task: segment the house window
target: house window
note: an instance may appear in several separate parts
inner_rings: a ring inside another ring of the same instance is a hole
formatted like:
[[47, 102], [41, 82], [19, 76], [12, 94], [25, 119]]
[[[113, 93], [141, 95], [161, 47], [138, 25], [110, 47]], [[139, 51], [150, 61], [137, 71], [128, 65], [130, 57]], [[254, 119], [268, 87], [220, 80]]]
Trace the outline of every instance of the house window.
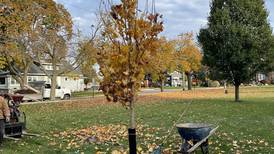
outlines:
[[11, 78], [11, 85], [15, 85], [18, 84], [16, 80], [13, 78]]
[[31, 82], [32, 81], [32, 77], [28, 77], [28, 82]]
[[3, 77], [1, 77], [0, 80], [0, 85], [5, 85], [6, 83], [6, 79]]
[[45, 70], [52, 70], [53, 69], [52, 66], [48, 65], [44, 65]]
[[34, 77], [33, 76], [32, 81], [34, 81], [34, 82], [38, 80], [38, 77]]
[[28, 82], [33, 82], [38, 81], [38, 77], [36, 76], [31, 76], [29, 77], [28, 78]]

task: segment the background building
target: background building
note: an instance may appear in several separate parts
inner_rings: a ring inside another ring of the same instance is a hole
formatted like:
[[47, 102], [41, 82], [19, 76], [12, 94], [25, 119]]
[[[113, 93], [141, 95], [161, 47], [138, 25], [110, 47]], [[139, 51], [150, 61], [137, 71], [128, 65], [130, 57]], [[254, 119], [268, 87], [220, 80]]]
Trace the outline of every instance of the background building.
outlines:
[[[77, 91], [84, 91], [85, 86], [84, 81], [84, 77], [80, 72], [73, 70], [70, 71], [70, 72], [62, 74], [57, 77], [57, 85], [62, 88], [70, 89], [72, 92]], [[12, 76], [9, 71], [0, 71], [0, 92], [2, 91], [9, 92], [13, 91], [18, 90], [20, 89], [20, 85]], [[45, 83], [43, 84], [51, 84], [51, 80], [50, 79], [38, 66], [34, 65], [32, 65], [28, 73], [28, 84], [33, 85], [43, 82]], [[46, 70], [48, 74], [52, 74], [51, 73], [53, 69], [51, 64], [49, 63], [43, 63], [42, 65], [45, 70]], [[58, 67], [62, 67], [60, 64]]]

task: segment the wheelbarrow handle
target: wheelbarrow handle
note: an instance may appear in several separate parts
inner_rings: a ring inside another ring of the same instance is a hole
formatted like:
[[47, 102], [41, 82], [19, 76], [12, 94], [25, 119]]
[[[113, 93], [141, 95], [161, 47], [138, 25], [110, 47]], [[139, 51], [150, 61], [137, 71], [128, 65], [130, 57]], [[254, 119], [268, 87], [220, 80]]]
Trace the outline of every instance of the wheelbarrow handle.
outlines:
[[215, 131], [220, 127], [218, 126], [216, 127], [210, 131], [209, 135], [200, 141], [198, 142], [186, 152], [190, 153], [195, 151], [193, 150], [195, 150], [203, 143], [212, 135], [216, 132]]

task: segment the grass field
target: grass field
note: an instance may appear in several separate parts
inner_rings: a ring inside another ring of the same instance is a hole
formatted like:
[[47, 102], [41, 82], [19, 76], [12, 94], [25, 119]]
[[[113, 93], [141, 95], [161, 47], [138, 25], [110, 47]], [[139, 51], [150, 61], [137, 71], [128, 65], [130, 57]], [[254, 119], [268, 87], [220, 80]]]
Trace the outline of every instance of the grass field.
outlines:
[[98, 92], [97, 90], [93, 92], [94, 91], [90, 90], [88, 91], [78, 92], [74, 92], [72, 93], [72, 97], [76, 98], [79, 97], [92, 97], [93, 95], [97, 96], [95, 95], [102, 95], [102, 92]]
[[[241, 95], [242, 103], [233, 103], [233, 91], [229, 88], [229, 95], [224, 95], [222, 89], [209, 90], [203, 89], [190, 92], [163, 93], [150, 96], [143, 96], [138, 99], [137, 110], [138, 124], [138, 149], [140, 153], [145, 153], [152, 150], [155, 146], [161, 144], [167, 135], [169, 130], [191, 101], [187, 111], [179, 123], [188, 122], [199, 122], [208, 123], [220, 126], [220, 127], [214, 136], [210, 138], [210, 149], [211, 153], [274, 153], [274, 87], [255, 87], [251, 88], [241, 88]], [[39, 153], [70, 153], [75, 154], [103, 152], [109, 153], [116, 149], [127, 149], [126, 125], [128, 122], [128, 111], [118, 104], [107, 103], [103, 98], [96, 98], [91, 100], [80, 102], [73, 102], [50, 104], [26, 105], [21, 107], [28, 117], [27, 127], [29, 132], [41, 134], [41, 137], [25, 137], [20, 141], [5, 141], [3, 148], [0, 153], [20, 154]], [[176, 129], [174, 129], [164, 145], [165, 153], [172, 153], [179, 149], [181, 141]]]

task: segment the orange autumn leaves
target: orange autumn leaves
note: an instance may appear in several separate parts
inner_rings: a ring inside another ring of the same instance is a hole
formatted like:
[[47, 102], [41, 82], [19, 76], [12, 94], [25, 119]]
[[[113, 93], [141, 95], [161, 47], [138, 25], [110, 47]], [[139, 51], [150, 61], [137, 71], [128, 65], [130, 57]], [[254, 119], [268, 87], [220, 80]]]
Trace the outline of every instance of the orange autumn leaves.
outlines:
[[[53, 140], [49, 144], [52, 146], [57, 146], [67, 149], [65, 150], [76, 149], [80, 149], [86, 144], [91, 144], [95, 146], [95, 150], [99, 153], [128, 153], [128, 148], [124, 145], [124, 141], [128, 139], [127, 129], [126, 125], [119, 124], [117, 125], [104, 125], [106, 126], [99, 125], [86, 128], [78, 129], [73, 129], [61, 132], [52, 132], [52, 136]], [[150, 153], [156, 148], [159, 143], [156, 143], [164, 140], [164, 136], [159, 135], [160, 128], [154, 128], [147, 125], [138, 125], [137, 129], [138, 131], [138, 138], [142, 139], [142, 143], [144, 143], [137, 147], [138, 153]], [[62, 144], [58, 145], [56, 140], [62, 140]], [[165, 150], [170, 150], [169, 148]]]
[[101, 83], [101, 88], [109, 101], [120, 102], [125, 106], [127, 106], [129, 102], [133, 101], [137, 91], [139, 90], [141, 81], [142, 81], [144, 73], [144, 69], [152, 58], [152, 56], [156, 51], [157, 47], [158, 35], [163, 29], [162, 15], [154, 14], [137, 13], [136, 9], [137, 7], [137, 1], [131, 1], [125, 0], [120, 4], [111, 6], [111, 9], [107, 11], [107, 16], [102, 17], [103, 27], [102, 35], [105, 39], [99, 43], [100, 45], [98, 52], [97, 59], [103, 79]]
[[176, 65], [175, 61], [174, 61], [176, 58], [174, 54], [175, 54], [175, 46], [174, 41], [170, 41], [165, 38], [166, 37], [161, 37], [157, 42], [157, 52], [156, 52], [152, 55], [153, 57], [149, 62], [147, 67], [145, 68], [145, 72], [151, 74], [153, 79], [153, 80], [157, 80], [164, 81], [167, 72], [170, 72], [175, 69]]
[[178, 65], [180, 65], [184, 71], [185, 72], [190, 72], [195, 71], [193, 72], [199, 71], [202, 65], [201, 63], [202, 59], [202, 55], [200, 50], [194, 42], [193, 33], [184, 33], [186, 34], [181, 34], [176, 41], [179, 48], [179, 49], [176, 55], [177, 55], [178, 59]]

